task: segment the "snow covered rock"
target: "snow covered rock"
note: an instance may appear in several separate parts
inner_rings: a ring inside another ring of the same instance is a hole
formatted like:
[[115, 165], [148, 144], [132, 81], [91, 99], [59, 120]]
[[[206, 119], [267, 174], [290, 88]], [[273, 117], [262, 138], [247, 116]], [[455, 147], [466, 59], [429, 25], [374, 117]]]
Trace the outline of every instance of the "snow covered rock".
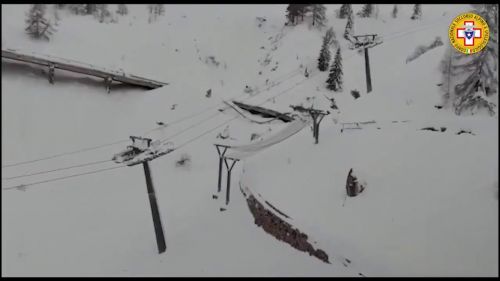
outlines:
[[252, 141], [257, 139], [261, 137], [261, 135], [256, 133], [252, 133], [250, 139]]
[[352, 168], [351, 168], [347, 177], [346, 188], [347, 195], [350, 197], [355, 197], [365, 189], [367, 185], [365, 181], [361, 180], [359, 180], [357, 175], [355, 172], [354, 173]]
[[226, 139], [230, 137], [229, 128], [229, 126], [226, 126], [222, 132], [218, 134], [217, 138]]
[[189, 154], [185, 153], [183, 153], [180, 159], [176, 161], [176, 166], [179, 167], [189, 167], [191, 160], [191, 156]]

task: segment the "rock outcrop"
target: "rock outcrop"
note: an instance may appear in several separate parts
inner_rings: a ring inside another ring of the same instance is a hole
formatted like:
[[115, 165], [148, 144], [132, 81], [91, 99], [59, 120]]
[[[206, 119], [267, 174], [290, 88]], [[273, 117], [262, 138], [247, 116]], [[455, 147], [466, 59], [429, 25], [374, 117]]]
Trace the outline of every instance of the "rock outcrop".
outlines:
[[[297, 250], [309, 253], [309, 255], [314, 256], [326, 263], [330, 263], [328, 255], [322, 249], [315, 249], [308, 240], [308, 235], [295, 228], [290, 224], [268, 209], [261, 203], [247, 190], [247, 192], [240, 188], [246, 198], [248, 206], [255, 220], [254, 221], [256, 225], [263, 228], [267, 232], [279, 240], [289, 244]], [[280, 210], [279, 213], [283, 213]]]

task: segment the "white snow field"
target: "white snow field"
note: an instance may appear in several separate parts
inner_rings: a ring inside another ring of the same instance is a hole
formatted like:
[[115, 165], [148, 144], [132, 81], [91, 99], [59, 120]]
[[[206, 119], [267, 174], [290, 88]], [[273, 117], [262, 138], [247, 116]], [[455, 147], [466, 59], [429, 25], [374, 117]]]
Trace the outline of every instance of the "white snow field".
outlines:
[[[327, 5], [328, 26], [333, 26], [342, 47], [344, 90], [337, 94], [325, 88], [328, 72], [318, 72], [316, 65], [324, 33], [303, 23], [293, 27], [284, 25], [286, 5], [165, 5], [166, 14], [149, 24], [146, 5], [128, 5], [129, 15], [118, 16], [118, 23], [100, 23], [94, 18], [60, 10], [57, 30], [48, 42], [31, 40], [24, 32], [26, 5], [2, 5], [2, 48], [12, 48], [65, 58], [170, 83], [153, 91], [116, 84], [108, 95], [102, 80], [56, 70], [54, 86], [48, 83], [44, 68], [2, 59], [2, 276], [360, 276], [498, 276], [498, 115], [457, 116], [449, 109], [435, 109], [441, 101], [439, 63], [449, 45], [447, 31], [453, 17], [472, 8], [468, 5], [422, 5], [423, 17], [417, 21], [409, 19], [414, 5], [400, 5], [397, 19], [391, 18], [392, 5], [379, 5], [379, 18], [354, 18], [354, 34], [376, 33], [383, 36], [385, 42], [369, 50], [373, 92], [366, 94], [364, 55], [348, 49], [343, 35], [346, 19], [336, 19], [334, 12], [341, 5]], [[292, 218], [288, 221], [305, 233], [330, 257], [331, 265], [279, 241], [256, 226], [239, 186], [250, 188]], [[168, 248], [165, 253], [158, 254], [142, 165], [123, 167], [110, 159], [127, 147], [131, 135], [171, 141], [177, 150], [149, 162]], [[245, 118], [222, 102], [233, 99], [283, 112], [292, 112], [290, 105], [302, 105], [332, 111], [321, 123], [318, 145], [314, 143], [310, 124], [297, 132], [303, 124], [282, 122], [244, 112]], [[235, 165], [232, 175], [230, 204], [225, 206], [226, 171], [223, 175], [222, 191], [216, 200], [211, 197], [217, 192], [218, 156], [213, 143], [229, 143], [243, 147], [244, 158]], [[345, 197], [346, 178], [351, 167], [367, 182], [367, 188], [358, 197]], [[438, 35], [444, 43], [407, 64], [406, 59], [419, 44], [428, 45]], [[371, 122], [360, 129], [341, 131], [343, 122]], [[326, 96], [335, 98], [339, 111], [330, 110]], [[191, 158], [184, 166], [175, 165], [184, 153]], [[420, 130], [429, 127], [446, 127], [445, 132]], [[361, 97], [354, 100], [349, 91], [359, 89]], [[252, 146], [249, 138], [254, 132], [260, 136]], [[266, 19], [259, 28], [256, 16]], [[243, 92], [247, 85], [254, 90], [251, 94]], [[475, 133], [456, 135], [462, 129]], [[353, 5], [354, 13], [361, 9], [361, 5]], [[311, 76], [302, 75], [306, 66]], [[117, 5], [108, 5], [114, 14]], [[212, 97], [204, 96], [212, 88]], [[52, 15], [51, 4], [46, 15]]]

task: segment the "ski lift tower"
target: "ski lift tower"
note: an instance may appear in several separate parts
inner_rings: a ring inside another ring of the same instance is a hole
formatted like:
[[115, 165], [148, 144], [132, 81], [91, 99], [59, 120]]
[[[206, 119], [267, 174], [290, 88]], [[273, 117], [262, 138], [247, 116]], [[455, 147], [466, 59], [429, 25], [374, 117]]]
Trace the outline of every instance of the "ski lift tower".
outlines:
[[160, 254], [166, 251], [166, 244], [159, 210], [152, 179], [148, 161], [174, 150], [170, 149], [157, 153], [153, 153], [152, 139], [135, 136], [130, 136], [132, 143], [123, 151], [115, 155], [112, 159], [117, 163], [127, 163], [127, 166], [133, 166], [138, 164], [142, 164], [144, 170], [148, 195], [151, 209], [153, 222], [156, 238], [158, 251]]
[[348, 41], [352, 42], [348, 49], [355, 50], [360, 50], [364, 49], [365, 59], [365, 70], [366, 74], [367, 92], [368, 93], [372, 91], [371, 77], [370, 73], [369, 60], [369, 56], [368, 49], [376, 46], [382, 43], [382, 39], [376, 34], [367, 34], [365, 35], [360, 35], [350, 36], [353, 38]]

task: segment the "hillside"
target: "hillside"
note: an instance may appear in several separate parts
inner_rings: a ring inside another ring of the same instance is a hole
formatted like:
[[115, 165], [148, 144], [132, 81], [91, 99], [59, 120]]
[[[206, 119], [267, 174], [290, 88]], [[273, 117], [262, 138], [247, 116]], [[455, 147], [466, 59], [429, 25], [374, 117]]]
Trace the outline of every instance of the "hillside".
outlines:
[[[170, 84], [151, 91], [116, 84], [108, 95], [101, 80], [70, 73], [56, 72], [55, 84], [51, 86], [41, 68], [2, 59], [2, 276], [498, 276], [498, 115], [457, 116], [450, 110], [434, 108], [441, 103], [439, 63], [448, 47], [448, 25], [457, 14], [470, 10], [468, 5], [423, 5], [423, 18], [417, 22], [410, 19], [412, 5], [400, 5], [397, 19], [390, 17], [393, 5], [379, 5], [379, 18], [355, 18], [355, 34], [379, 33], [384, 43], [369, 50], [373, 92], [366, 94], [364, 56], [350, 49], [342, 37], [347, 20], [336, 18], [334, 12], [341, 5], [327, 5], [328, 26], [333, 26], [343, 53], [344, 90], [337, 94], [324, 87], [329, 72], [319, 72], [316, 66], [324, 32], [303, 24], [285, 27], [285, 5], [165, 5], [166, 14], [149, 24], [146, 5], [128, 5], [130, 14], [117, 17], [118, 23], [100, 23], [90, 15], [75, 15], [60, 9], [57, 30], [48, 42], [31, 40], [24, 32], [24, 15], [29, 5], [2, 5], [2, 47], [31, 51], [126, 71]], [[332, 111], [321, 123], [319, 143], [315, 145], [309, 126], [271, 146], [239, 161], [232, 172], [230, 204], [225, 206], [225, 172], [222, 191], [215, 201], [219, 160], [213, 143], [249, 144], [253, 133], [266, 140], [286, 130], [287, 124], [248, 113], [246, 119], [222, 102], [233, 99], [283, 112], [292, 112], [290, 105], [302, 105]], [[178, 149], [149, 163], [168, 246], [165, 253], [158, 255], [142, 166], [121, 167], [109, 160], [129, 144], [129, 135], [139, 135], [172, 142]], [[291, 217], [289, 222], [306, 233], [330, 258], [330, 265], [273, 238], [256, 225], [239, 186], [247, 188]], [[345, 183], [350, 167], [360, 172], [369, 187], [359, 196], [345, 199]], [[410, 63], [405, 62], [418, 45], [427, 45], [440, 35], [444, 45], [428, 51]], [[29, 186], [23, 191], [11, 187], [84, 173], [93, 173]], [[357, 130], [342, 130], [342, 123], [373, 121]], [[334, 97], [340, 110], [334, 112], [325, 96]], [[181, 167], [175, 163], [186, 153], [191, 161]], [[11, 179], [4, 178], [52, 170], [58, 171]], [[421, 130], [426, 127], [446, 128], [445, 132]], [[361, 97], [354, 100], [349, 91], [359, 89]], [[225, 131], [231, 137], [225, 141], [216, 137]], [[19, 165], [11, 164], [43, 158], [47, 159]], [[250, 94], [243, 92], [247, 85], [254, 91]], [[474, 133], [456, 135], [463, 129]], [[306, 66], [311, 76], [303, 76]], [[362, 5], [353, 5], [354, 12]]]

